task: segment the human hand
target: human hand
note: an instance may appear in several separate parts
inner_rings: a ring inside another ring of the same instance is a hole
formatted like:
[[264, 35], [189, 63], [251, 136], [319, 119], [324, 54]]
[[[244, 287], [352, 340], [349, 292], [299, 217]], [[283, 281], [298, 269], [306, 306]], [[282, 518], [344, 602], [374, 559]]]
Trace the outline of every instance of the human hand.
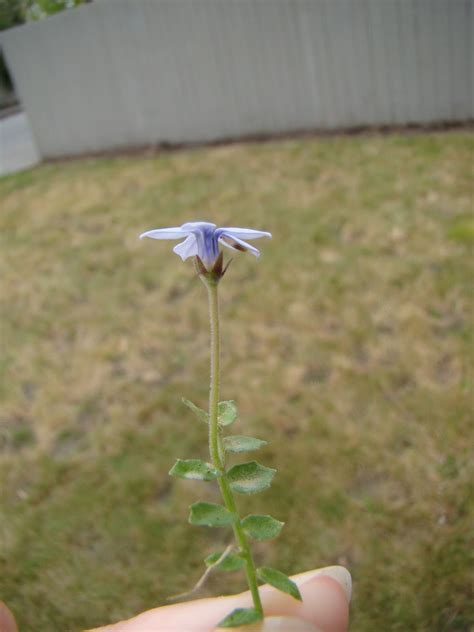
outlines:
[[[303, 598], [302, 603], [267, 585], [260, 587], [260, 593], [266, 617], [264, 624], [239, 628], [243, 632], [346, 632], [348, 627], [349, 609], [352, 587], [350, 574], [344, 567], [332, 566], [299, 574], [291, 578], [297, 583]], [[147, 611], [131, 619], [96, 629], [88, 632], [214, 632], [216, 624], [235, 608], [252, 606], [252, 601], [249, 591], [236, 595], [203, 599], [157, 608]]]
[[16, 624], [15, 619], [12, 613], [6, 605], [2, 602], [0, 602], [0, 632], [19, 632]]

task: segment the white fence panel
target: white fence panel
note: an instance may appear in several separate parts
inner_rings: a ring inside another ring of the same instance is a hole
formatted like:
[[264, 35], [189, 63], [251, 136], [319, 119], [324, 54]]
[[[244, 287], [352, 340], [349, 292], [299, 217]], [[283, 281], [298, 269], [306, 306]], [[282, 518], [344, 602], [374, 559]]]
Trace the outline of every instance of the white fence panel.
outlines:
[[0, 34], [0, 41], [42, 154], [48, 157], [162, 143], [186, 143], [305, 130], [462, 121], [474, 119], [472, 67], [473, 0], [100, 0]]

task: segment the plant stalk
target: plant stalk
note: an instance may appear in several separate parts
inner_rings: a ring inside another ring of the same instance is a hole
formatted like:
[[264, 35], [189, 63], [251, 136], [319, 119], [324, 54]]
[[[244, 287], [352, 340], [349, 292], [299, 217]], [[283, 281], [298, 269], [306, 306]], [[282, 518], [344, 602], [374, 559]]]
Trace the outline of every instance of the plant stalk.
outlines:
[[218, 413], [220, 374], [219, 364], [220, 356], [220, 338], [218, 292], [218, 281], [206, 279], [205, 284], [208, 292], [210, 324], [210, 341], [211, 345], [210, 364], [209, 426], [209, 450], [213, 465], [222, 473], [218, 480], [222, 498], [227, 509], [238, 516], [237, 522], [233, 525], [234, 535], [246, 564], [245, 568], [247, 580], [255, 609], [263, 619], [263, 609], [259, 594], [255, 566], [248, 540], [242, 526], [233, 493], [226, 476], [224, 457], [220, 445], [218, 421]]

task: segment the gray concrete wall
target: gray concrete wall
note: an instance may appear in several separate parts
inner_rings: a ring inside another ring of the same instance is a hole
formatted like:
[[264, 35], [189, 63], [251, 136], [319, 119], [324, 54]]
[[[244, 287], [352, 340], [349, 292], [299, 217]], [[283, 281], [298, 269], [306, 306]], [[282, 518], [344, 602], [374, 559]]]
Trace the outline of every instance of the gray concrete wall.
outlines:
[[42, 156], [56, 156], [159, 143], [198, 142], [256, 134], [268, 134], [318, 128], [325, 129], [467, 120], [473, 118], [472, 44], [473, 22], [472, 0], [98, 0], [93, 3], [0, 34], [0, 40]]

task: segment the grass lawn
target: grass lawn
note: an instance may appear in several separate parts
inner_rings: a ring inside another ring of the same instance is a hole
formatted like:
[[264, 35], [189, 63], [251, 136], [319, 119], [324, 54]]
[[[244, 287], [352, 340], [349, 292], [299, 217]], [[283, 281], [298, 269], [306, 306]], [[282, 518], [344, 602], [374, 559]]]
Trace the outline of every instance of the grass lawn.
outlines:
[[[241, 513], [269, 513], [287, 522], [280, 539], [255, 545], [256, 560], [290, 573], [335, 563], [347, 565], [354, 577], [352, 632], [468, 632], [474, 627], [473, 579], [474, 523], [472, 392], [469, 388], [472, 346], [472, 187], [473, 137], [466, 132], [440, 134], [340, 137], [206, 148], [165, 155], [87, 160], [44, 166], [0, 180], [2, 239], [2, 359], [0, 439], [1, 510], [0, 525], [0, 596], [17, 615], [21, 632], [77, 631], [129, 616], [165, 602], [166, 596], [189, 590], [203, 571], [203, 557], [229, 542], [229, 532], [189, 526], [186, 507], [196, 500], [218, 501], [214, 484], [173, 480], [166, 474], [176, 458], [207, 458], [206, 430], [180, 402], [182, 395], [205, 407], [208, 387], [208, 334], [206, 292], [188, 264], [171, 253], [172, 242], [138, 241], [142, 230], [199, 219], [272, 231], [273, 241], [261, 241], [263, 257], [237, 255], [222, 285], [223, 353], [222, 399], [236, 399], [241, 416], [232, 431], [271, 440], [258, 459], [280, 470], [271, 489], [260, 496], [239, 496]], [[244, 589], [241, 572], [212, 578], [202, 596]]]

